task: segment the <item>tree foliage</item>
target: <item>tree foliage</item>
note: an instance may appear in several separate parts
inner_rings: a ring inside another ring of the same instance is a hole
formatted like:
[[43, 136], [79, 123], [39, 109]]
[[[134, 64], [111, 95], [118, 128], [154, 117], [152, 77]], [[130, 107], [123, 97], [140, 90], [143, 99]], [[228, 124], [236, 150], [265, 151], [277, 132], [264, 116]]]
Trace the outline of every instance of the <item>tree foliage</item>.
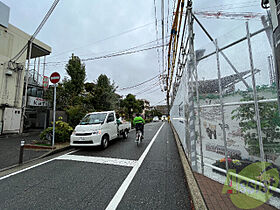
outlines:
[[[118, 110], [118, 112], [130, 119], [132, 118], [133, 114], [142, 112], [144, 107], [143, 101], [136, 99], [134, 95], [130, 94], [129, 93], [123, 101], [118, 94], [115, 93], [116, 89], [115, 83], [110, 80], [105, 74], [101, 74], [96, 81], [90, 82], [85, 82], [86, 75], [85, 66], [81, 61], [79, 57], [72, 54], [65, 69], [69, 77], [64, 79], [57, 87], [57, 110], [62, 110], [67, 112], [69, 124], [74, 127], [78, 124], [84, 115], [89, 112], [97, 111], [101, 111]], [[46, 94], [46, 97], [51, 104], [53, 104], [53, 87], [50, 87]]]
[[128, 94], [125, 99], [121, 100], [120, 102], [120, 106], [122, 110], [123, 111], [128, 115], [129, 119], [131, 119], [135, 113], [141, 113], [143, 110], [144, 106], [144, 102], [140, 100], [137, 100], [135, 96], [131, 94]]
[[106, 111], [115, 109], [117, 106], [117, 95], [115, 92], [116, 90], [115, 85], [113, 82], [112, 84], [110, 80], [106, 75], [102, 74], [98, 77], [94, 90], [95, 106], [96, 110], [101, 111]]
[[150, 111], [146, 111], [146, 117], [150, 117], [149, 118], [157, 116], [160, 117], [162, 117], [163, 114], [159, 111], [157, 109], [153, 109]]
[[68, 62], [68, 63], [65, 68], [67, 73], [70, 77], [70, 81], [69, 79], [65, 84], [65, 88], [72, 91], [72, 95], [76, 95], [80, 94], [83, 90], [84, 88], [84, 84], [86, 77], [85, 65], [83, 64], [78, 56], [74, 56], [74, 54], [72, 54], [72, 56]]
[[[261, 127], [263, 140], [264, 150], [266, 154], [272, 154], [279, 153], [280, 151], [279, 149], [280, 143], [278, 142], [280, 138], [280, 133], [276, 131], [280, 124], [280, 120], [277, 103], [273, 102], [274, 103], [259, 103], [259, 110], [261, 122]], [[245, 140], [245, 144], [247, 145], [249, 150], [249, 154], [252, 155], [260, 154], [259, 143], [257, 132], [257, 126], [255, 110], [254, 104], [243, 104], [236, 109], [232, 111], [232, 119], [240, 120], [239, 124]], [[253, 97], [248, 95], [243, 97], [242, 101], [253, 101]], [[264, 99], [263, 97], [259, 97], [258, 100]]]

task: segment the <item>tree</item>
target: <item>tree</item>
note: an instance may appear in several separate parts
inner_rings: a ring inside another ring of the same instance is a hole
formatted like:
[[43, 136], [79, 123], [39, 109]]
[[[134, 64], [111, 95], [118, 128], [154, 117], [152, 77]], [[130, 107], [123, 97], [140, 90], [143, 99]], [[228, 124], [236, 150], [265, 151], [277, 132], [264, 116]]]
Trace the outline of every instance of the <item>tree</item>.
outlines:
[[103, 74], [101, 74], [98, 78], [95, 85], [87, 85], [88, 90], [89, 89], [93, 89], [92, 94], [94, 96], [95, 104], [95, 109], [98, 111], [106, 111], [116, 109], [118, 101], [118, 98], [116, 92], [115, 94], [116, 88], [114, 83], [111, 83], [110, 79], [105, 75]]
[[[277, 106], [277, 103], [273, 102], [274, 103], [259, 103], [259, 110], [261, 122], [261, 127], [263, 140], [264, 150], [266, 154], [272, 154], [279, 153], [280, 151], [279, 147], [280, 143], [278, 142], [280, 138], [280, 134], [276, 128], [280, 126], [280, 119]], [[245, 143], [248, 147], [248, 151], [250, 155], [260, 154], [259, 144], [257, 132], [257, 124], [255, 114], [255, 109], [254, 104], [246, 104], [238, 106], [238, 108], [232, 111], [232, 118], [240, 121], [239, 125], [243, 134], [244, 140], [245, 138]], [[243, 96], [243, 100], [242, 98], [241, 101], [252, 101], [254, 97], [246, 95], [248, 96]], [[264, 99], [264, 97], [259, 97], [258, 100]]]
[[135, 113], [141, 113], [143, 110], [144, 106], [144, 102], [140, 100], [137, 100], [135, 96], [131, 94], [128, 94], [124, 100], [121, 100], [120, 105], [124, 110], [127, 114], [130, 120], [131, 118], [132, 120], [132, 115]]
[[73, 93], [72, 95], [79, 95], [84, 89], [84, 84], [86, 77], [85, 65], [81, 63], [81, 61], [79, 57], [72, 54], [72, 56], [69, 60], [67, 65], [66, 66], [66, 71], [69, 76], [70, 76], [70, 80], [68, 80], [65, 84], [65, 88]]
[[151, 111], [146, 111], [146, 116], [149, 117], [155, 117], [156, 116], [161, 117], [163, 114], [156, 109], [152, 109]]

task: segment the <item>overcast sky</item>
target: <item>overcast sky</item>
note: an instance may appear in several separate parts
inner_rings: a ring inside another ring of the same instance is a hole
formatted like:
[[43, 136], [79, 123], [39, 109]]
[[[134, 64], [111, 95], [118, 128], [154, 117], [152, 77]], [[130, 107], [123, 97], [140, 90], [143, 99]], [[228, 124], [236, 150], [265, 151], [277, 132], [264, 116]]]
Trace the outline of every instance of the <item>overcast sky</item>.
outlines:
[[[48, 45], [52, 48], [52, 54], [47, 58], [47, 62], [63, 62], [56, 65], [48, 65], [46, 73], [48, 76], [54, 71], [58, 71], [63, 76], [65, 76], [65, 63], [62, 61], [67, 61], [73, 52], [81, 58], [87, 58], [99, 56], [145, 44], [156, 40], [154, 4], [154, 0], [61, 0], [57, 7], [37, 38]], [[159, 74], [159, 70], [157, 50], [153, 49], [148, 51], [106, 59], [85, 62], [86, 66], [87, 82], [95, 81], [100, 74], [105, 74], [121, 88], [131, 86], [153, 77]], [[22, 1], [16, 0], [0, 0], [11, 8], [10, 19], [10, 23], [16, 26], [27, 33], [32, 34], [35, 30], [52, 4], [54, 0], [26, 0]], [[234, 1], [222, 0], [218, 1], [200, 0], [194, 1], [194, 10], [199, 11], [205, 10], [210, 11], [215, 11], [222, 10], [228, 12], [266, 12], [260, 6], [260, 0], [242, 0]], [[230, 34], [236, 27], [235, 35], [224, 42], [231, 40], [238, 36], [240, 27], [244, 29], [244, 21], [240, 20], [210, 19], [206, 19], [200, 18], [202, 22], [209, 31], [215, 37], [220, 37], [224, 34]], [[134, 94], [144, 92], [143, 94], [137, 95], [137, 98], [144, 98], [150, 101], [153, 106], [164, 99], [165, 95], [157, 84], [158, 80], [154, 80], [144, 86], [128, 91], [118, 91], [119, 94], [124, 95], [130, 92]], [[196, 48], [204, 47], [209, 45], [209, 41], [203, 33], [195, 25], [196, 39]], [[157, 20], [161, 19], [161, 1], [156, 0]], [[174, 0], [169, 0], [170, 11], [168, 24], [170, 29]], [[165, 0], [165, 16], [168, 17], [168, 0]], [[261, 27], [260, 21], [253, 21], [256, 28]], [[159, 39], [161, 36], [161, 25], [158, 21], [158, 27]], [[154, 46], [158, 43], [154, 42], [144, 46], [144, 48]], [[167, 21], [165, 21], [165, 28], [167, 28]], [[234, 60], [239, 60], [238, 55]], [[268, 41], [264, 41], [265, 45]]]

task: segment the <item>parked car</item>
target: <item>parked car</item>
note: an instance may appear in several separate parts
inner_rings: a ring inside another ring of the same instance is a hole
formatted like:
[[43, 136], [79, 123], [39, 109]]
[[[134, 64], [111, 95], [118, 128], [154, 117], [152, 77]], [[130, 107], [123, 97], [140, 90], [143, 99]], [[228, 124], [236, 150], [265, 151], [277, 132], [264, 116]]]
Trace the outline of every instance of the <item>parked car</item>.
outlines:
[[81, 121], [79, 125], [77, 125], [72, 134], [70, 138], [70, 146], [97, 146], [101, 145], [104, 148], [108, 147], [109, 141], [120, 137], [124, 138], [124, 139], [128, 137], [128, 134], [131, 128], [131, 123], [127, 122], [122, 122], [122, 124], [117, 123], [116, 115], [115, 111], [109, 111], [105, 112], [95, 112], [87, 114]]
[[156, 116], [153, 118], [153, 122], [159, 122], [159, 118], [160, 117]]

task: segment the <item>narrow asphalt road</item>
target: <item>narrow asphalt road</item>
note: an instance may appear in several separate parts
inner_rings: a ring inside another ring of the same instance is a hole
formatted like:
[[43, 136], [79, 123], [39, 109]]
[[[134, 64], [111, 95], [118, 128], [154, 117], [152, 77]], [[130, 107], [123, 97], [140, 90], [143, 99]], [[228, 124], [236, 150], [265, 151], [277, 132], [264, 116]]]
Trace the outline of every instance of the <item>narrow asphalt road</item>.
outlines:
[[63, 155], [34, 166], [27, 170], [18, 172], [4, 177], [0, 177], [0, 209], [116, 209], [190, 209], [190, 203], [185, 181], [183, 170], [170, 126], [166, 123], [153, 123], [145, 125], [145, 138], [142, 144], [138, 148], [134, 141], [135, 131], [130, 132], [128, 140], [115, 140], [111, 142], [109, 147], [105, 150], [98, 148], [93, 148], [79, 149], [69, 154]]

